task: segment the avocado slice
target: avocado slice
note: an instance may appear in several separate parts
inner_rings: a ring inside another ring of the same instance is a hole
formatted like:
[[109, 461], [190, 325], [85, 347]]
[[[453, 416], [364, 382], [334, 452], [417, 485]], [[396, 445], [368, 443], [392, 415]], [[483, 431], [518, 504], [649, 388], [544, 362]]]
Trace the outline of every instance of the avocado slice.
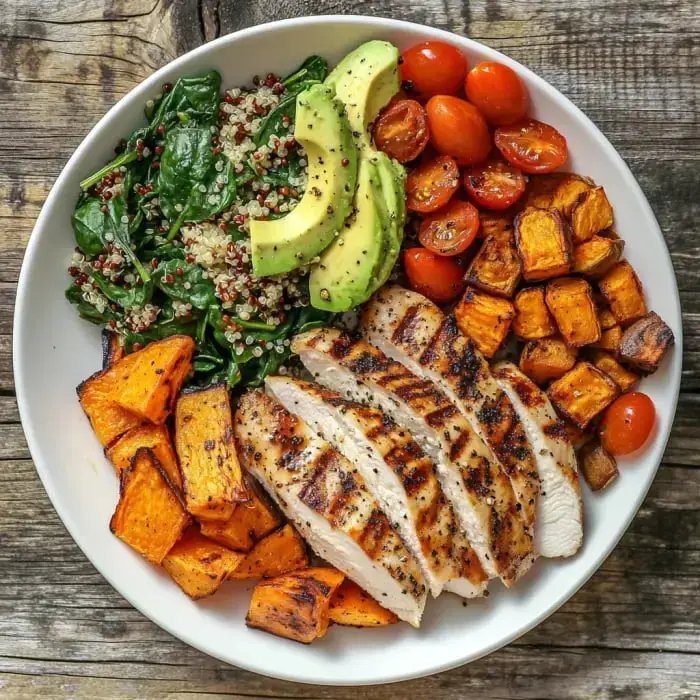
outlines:
[[322, 254], [319, 264], [312, 268], [309, 279], [310, 303], [316, 308], [337, 312], [347, 311], [367, 299], [367, 292], [384, 263], [391, 222], [387, 208], [384, 204], [382, 182], [377, 167], [371, 158], [361, 158], [359, 166], [354, 210], [336, 239]]
[[298, 94], [294, 138], [305, 148], [308, 165], [308, 181], [306, 190], [300, 202], [288, 215], [276, 220], [252, 220], [250, 224], [253, 270], [257, 277], [278, 275], [307, 264], [330, 244], [350, 213], [356, 185], [357, 171], [357, 148], [354, 142], [343, 102], [335, 97], [333, 86], [317, 84]]

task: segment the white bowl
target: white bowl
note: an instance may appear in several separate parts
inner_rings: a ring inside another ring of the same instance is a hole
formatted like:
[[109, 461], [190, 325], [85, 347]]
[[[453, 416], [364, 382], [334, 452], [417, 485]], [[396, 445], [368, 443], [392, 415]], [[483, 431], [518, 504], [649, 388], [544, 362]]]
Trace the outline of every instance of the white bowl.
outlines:
[[[386, 19], [347, 16], [303, 18], [262, 25], [221, 38], [183, 56], [156, 72], [113, 107], [80, 145], [57, 180], [41, 212], [26, 252], [19, 282], [14, 331], [14, 369], [19, 409], [32, 456], [47, 492], [69, 532], [95, 566], [128, 601], [157, 624], [194, 647], [231, 664], [281, 679], [322, 684], [367, 684], [397, 681], [429, 674], [472, 661], [511, 642], [555, 611], [592, 575], [622, 536], [638, 509], [658, 468], [673, 420], [681, 376], [681, 319], [678, 292], [669, 255], [650, 207], [625, 163], [595, 126], [553, 87], [514, 61], [479, 43], [427, 27]], [[592, 494], [585, 488], [585, 533], [583, 549], [569, 561], [540, 561], [523, 582], [510, 592], [492, 581], [490, 597], [463, 607], [461, 600], [449, 595], [430, 602], [420, 631], [403, 624], [374, 630], [333, 627], [324, 639], [309, 647], [246, 628], [244, 621], [251, 585], [228, 584], [211, 599], [192, 603], [162, 572], [149, 564], [112, 535], [107, 527], [117, 499], [117, 481], [79, 406], [74, 387], [101, 366], [99, 329], [80, 319], [63, 295], [67, 282], [66, 269], [74, 243], [70, 222], [80, 179], [110, 159], [114, 143], [141, 122], [143, 105], [165, 81], [215, 68], [222, 73], [224, 87], [247, 83], [254, 73], [287, 73], [313, 52], [334, 62], [360, 43], [373, 38], [388, 39], [403, 48], [427, 39], [445, 40], [462, 48], [471, 65], [486, 59], [502, 61], [516, 70], [527, 84], [535, 116], [557, 127], [567, 138], [571, 155], [570, 168], [603, 184], [614, 207], [617, 229], [627, 243], [625, 254], [643, 279], [649, 303], [675, 332], [676, 345], [658, 373], [642, 382], [642, 390], [651, 396], [659, 413], [654, 440], [642, 455], [622, 461], [620, 480], [604, 493]]]

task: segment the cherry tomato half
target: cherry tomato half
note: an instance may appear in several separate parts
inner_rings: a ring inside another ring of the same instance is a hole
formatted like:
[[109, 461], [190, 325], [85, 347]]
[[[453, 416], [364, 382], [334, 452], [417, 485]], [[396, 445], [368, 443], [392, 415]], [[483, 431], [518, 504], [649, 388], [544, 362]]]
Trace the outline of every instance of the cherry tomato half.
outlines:
[[462, 268], [455, 259], [439, 255], [425, 248], [413, 248], [405, 250], [404, 257], [404, 266], [412, 289], [422, 294], [437, 303], [446, 303], [457, 297], [464, 287], [463, 277], [464, 273]]
[[447, 156], [438, 156], [423, 162], [408, 174], [406, 185], [406, 206], [411, 210], [423, 213], [433, 212], [445, 206], [459, 186], [459, 172], [455, 160]]
[[456, 200], [452, 200], [447, 206], [425, 217], [420, 225], [419, 238], [422, 245], [441, 256], [452, 256], [460, 254], [467, 250], [477, 236], [480, 224], [478, 211], [473, 205], [467, 202]]
[[496, 128], [495, 137], [495, 144], [504, 157], [511, 163], [527, 173], [539, 174], [551, 172], [565, 163], [568, 156], [567, 142], [563, 135], [551, 126], [533, 119], [527, 119], [510, 126]]
[[654, 404], [647, 395], [639, 392], [632, 392], [621, 396], [612, 403], [605, 412], [599, 428], [599, 437], [605, 450], [614, 455], [626, 455], [642, 447], [647, 440], [654, 426], [656, 414]]
[[373, 128], [374, 141], [377, 148], [401, 163], [405, 163], [418, 157], [425, 148], [429, 139], [428, 123], [424, 108], [414, 100], [400, 100], [390, 105], [382, 111]]
[[484, 164], [473, 167], [464, 172], [464, 185], [470, 199], [479, 206], [493, 210], [505, 210], [515, 203], [524, 193], [526, 185], [526, 178], [519, 169], [500, 159], [491, 159]]
[[435, 41], [429, 41], [415, 45], [403, 53], [400, 71], [402, 86], [412, 97], [424, 100], [436, 94], [456, 94], [461, 88], [467, 72], [467, 64], [466, 59], [459, 49], [447, 43]]
[[511, 124], [523, 118], [526, 114], [528, 103], [528, 97], [525, 87], [520, 79], [512, 69], [503, 64], [490, 61], [486, 61], [477, 65], [468, 73], [465, 83], [465, 90], [467, 97], [482, 113], [489, 123], [498, 126]]
[[492, 143], [487, 123], [477, 108], [473, 105], [457, 97], [440, 95], [431, 98], [426, 106], [431, 143], [438, 152], [454, 157], [460, 165], [474, 165], [486, 160], [491, 149]]

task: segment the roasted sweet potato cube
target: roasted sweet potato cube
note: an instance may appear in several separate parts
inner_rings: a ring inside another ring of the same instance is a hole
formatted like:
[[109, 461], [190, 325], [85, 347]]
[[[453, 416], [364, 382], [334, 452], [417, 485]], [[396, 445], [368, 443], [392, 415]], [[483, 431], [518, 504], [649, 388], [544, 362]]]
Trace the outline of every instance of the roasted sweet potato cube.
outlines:
[[492, 237], [498, 239], [514, 240], [514, 216], [506, 212], [501, 212], [479, 211], [480, 227], [478, 237], [485, 239]]
[[278, 530], [271, 533], [259, 541], [247, 555], [236, 570], [231, 573], [230, 579], [269, 578], [307, 567], [309, 563], [307, 549], [304, 541], [291, 524], [288, 524]]
[[231, 517], [225, 521], [201, 521], [202, 534], [236, 551], [249, 552], [258, 541], [280, 526], [281, 518], [277, 510], [271, 503], [266, 494], [249, 478], [245, 478], [244, 482], [246, 486], [249, 498], [247, 502], [236, 505]]
[[193, 339], [188, 336], [178, 335], [151, 343], [142, 349], [128, 356], [131, 363], [124, 365], [126, 358], [112, 368], [119, 376], [118, 384], [113, 396], [116, 404], [150, 422], [160, 424], [164, 422], [172, 411], [181, 386], [191, 369], [191, 360], [195, 345]]
[[344, 575], [336, 569], [325, 567], [314, 567], [260, 581], [254, 588], [246, 623], [250, 627], [260, 629], [279, 636], [304, 643], [309, 643], [325, 635], [330, 621], [329, 614], [330, 602], [335, 592], [344, 579]]
[[558, 210], [549, 211], [528, 206], [515, 219], [515, 241], [522, 265], [522, 273], [525, 281], [538, 281], [564, 275], [570, 272], [572, 265], [572, 254], [570, 234], [567, 224]]
[[125, 356], [125, 350], [120, 337], [117, 333], [104, 329], [102, 332], [102, 363], [103, 369], [109, 368]]
[[617, 320], [623, 327], [629, 325], [643, 316], [647, 313], [642, 284], [633, 268], [628, 262], [623, 260], [617, 263], [598, 283], [599, 288], [608, 303], [613, 314]]
[[594, 347], [615, 354], [617, 354], [623, 333], [622, 328], [618, 325], [614, 326], [614, 327], [601, 331], [601, 336], [597, 343], [594, 344]]
[[624, 247], [624, 241], [620, 239], [614, 240], [599, 235], [595, 235], [586, 241], [574, 247], [573, 258], [573, 272], [595, 279], [604, 275], [620, 260]]
[[595, 434], [590, 425], [586, 430], [582, 430], [566, 419], [562, 419], [562, 423], [565, 429], [568, 438], [575, 450], [578, 450], [595, 438]]
[[466, 282], [486, 292], [510, 298], [513, 294], [521, 278], [521, 264], [514, 243], [506, 237], [499, 238], [491, 236], [485, 240], [469, 267], [465, 277]]
[[600, 305], [598, 307], [598, 318], [600, 326], [602, 330], [607, 330], [619, 324], [618, 323], [617, 320], [608, 307]]
[[573, 277], [565, 277], [547, 282], [545, 298], [547, 306], [553, 317], [560, 332], [567, 344], [578, 347], [599, 341], [601, 332], [591, 286], [585, 279]]
[[179, 587], [191, 598], [195, 600], [209, 596], [216, 592], [226, 578], [230, 576], [245, 558], [244, 554], [233, 552], [201, 535], [196, 526], [191, 526], [163, 559], [162, 565]]
[[513, 323], [513, 331], [520, 340], [535, 340], [556, 334], [557, 328], [545, 302], [545, 288], [540, 286], [536, 286], [523, 289], [517, 294], [514, 300], [514, 306], [516, 314]]
[[[77, 392], [81, 406], [86, 414], [97, 437], [101, 444], [106, 447], [110, 445], [123, 434], [142, 423], [141, 418], [114, 403], [113, 396], [115, 391], [119, 385], [118, 377], [113, 368], [109, 368], [93, 375], [77, 387]], [[119, 364], [127, 362], [131, 356], [126, 356]]]
[[147, 423], [133, 428], [121, 437], [109, 448], [105, 452], [106, 456], [116, 469], [118, 475], [128, 467], [139, 448], [146, 447], [151, 449], [173, 484], [181, 491], [182, 487], [182, 481], [176, 455], [166, 426]]
[[593, 419], [609, 405], [621, 393], [618, 385], [607, 375], [588, 362], [582, 361], [576, 364], [572, 370], [551, 384], [547, 391], [548, 396], [558, 411], [581, 429], [585, 429]]
[[604, 450], [604, 449], [598, 440], [587, 443], [581, 450], [579, 457], [579, 463], [582, 475], [592, 491], [596, 491], [606, 488], [610, 483], [616, 479], [619, 474], [615, 458]]
[[515, 314], [513, 305], [510, 301], [481, 292], [469, 286], [454, 311], [458, 326], [462, 332], [473, 340], [479, 350], [487, 357], [492, 357], [506, 339], [510, 326]]
[[110, 531], [150, 561], [158, 565], [179, 539], [191, 521], [166, 473], [155, 457], [152, 451], [147, 448], [139, 448], [129, 467], [123, 471], [121, 477], [119, 501], [110, 522]]
[[565, 341], [558, 337], [553, 337], [527, 342], [523, 348], [519, 362], [520, 370], [536, 383], [541, 385], [552, 379], [557, 379], [573, 368], [576, 362], [578, 352], [577, 348], [567, 345]]
[[397, 616], [383, 607], [354, 582], [346, 578], [336, 591], [330, 603], [330, 620], [336, 624], [359, 627], [371, 627], [384, 626], [397, 623], [399, 621]]
[[597, 233], [612, 226], [613, 222], [613, 210], [602, 187], [595, 187], [581, 194], [572, 208], [570, 213], [573, 241], [576, 245], [588, 240]]
[[526, 205], [546, 209], [557, 209], [567, 216], [577, 201], [579, 196], [593, 187], [594, 183], [589, 179], [573, 173], [557, 172], [549, 174], [531, 176], [528, 185], [525, 196]]
[[652, 373], [656, 371], [669, 348], [674, 342], [674, 333], [656, 313], [652, 311], [629, 327], [623, 334], [618, 351], [619, 357], [624, 361], [646, 373]]
[[175, 445], [180, 464], [185, 501], [188, 512], [200, 519], [226, 521], [232, 517], [236, 504], [246, 501], [249, 497], [235, 449], [229, 391], [225, 385], [221, 384], [202, 389], [181, 393], [176, 406], [175, 429]]
[[612, 354], [601, 351], [594, 351], [591, 355], [592, 362], [597, 368], [612, 378], [623, 392], [627, 391], [639, 381], [640, 377], [627, 369], [618, 362]]

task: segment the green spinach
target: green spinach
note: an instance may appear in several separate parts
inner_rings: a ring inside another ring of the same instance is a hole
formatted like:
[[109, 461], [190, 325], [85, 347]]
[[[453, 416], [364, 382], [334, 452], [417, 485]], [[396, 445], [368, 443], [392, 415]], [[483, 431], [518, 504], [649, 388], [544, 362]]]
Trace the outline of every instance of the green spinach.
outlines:
[[101, 312], [93, 305], [85, 301], [82, 296], [82, 292], [80, 288], [72, 283], [65, 292], [65, 296], [70, 303], [76, 305], [80, 317], [92, 323], [100, 325], [105, 325], [112, 321], [122, 320], [123, 316], [119, 313], [114, 311], [108, 306]]
[[102, 210], [103, 202], [95, 197], [88, 197], [76, 209], [72, 216], [72, 225], [76, 241], [80, 249], [85, 253], [91, 255], [99, 255], [107, 243], [104, 238], [105, 230], [105, 215]]
[[111, 301], [119, 305], [124, 309], [141, 308], [151, 301], [154, 288], [153, 281], [149, 280], [141, 285], [135, 285], [128, 287], [116, 284], [107, 279], [100, 273], [96, 271], [92, 273], [91, 278], [98, 286], [103, 294]]
[[204, 276], [204, 270], [199, 266], [177, 258], [161, 262], [153, 273], [153, 280], [158, 288], [169, 297], [190, 304], [196, 309], [205, 310], [217, 304], [217, 299], [215, 293], [215, 287], [212, 281]]

